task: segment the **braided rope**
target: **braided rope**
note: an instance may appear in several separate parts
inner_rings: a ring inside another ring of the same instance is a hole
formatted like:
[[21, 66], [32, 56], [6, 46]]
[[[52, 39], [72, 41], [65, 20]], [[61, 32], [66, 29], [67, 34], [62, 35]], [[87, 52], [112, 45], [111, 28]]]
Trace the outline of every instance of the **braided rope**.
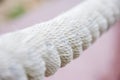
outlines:
[[0, 76], [0, 80], [43, 80], [44, 76], [48, 77], [49, 76], [53, 75], [60, 67], [63, 67], [74, 59], [76, 58], [94, 42], [105, 32], [109, 29], [111, 25], [116, 24], [114, 23], [120, 19], [120, 4], [119, 0], [87, 0], [82, 3], [74, 8], [63, 14], [47, 22], [41, 23], [42, 24], [37, 24], [33, 26], [20, 31], [14, 32], [4, 35], [0, 37], [0, 59], [1, 57], [0, 64], [0, 72], [1, 70]]

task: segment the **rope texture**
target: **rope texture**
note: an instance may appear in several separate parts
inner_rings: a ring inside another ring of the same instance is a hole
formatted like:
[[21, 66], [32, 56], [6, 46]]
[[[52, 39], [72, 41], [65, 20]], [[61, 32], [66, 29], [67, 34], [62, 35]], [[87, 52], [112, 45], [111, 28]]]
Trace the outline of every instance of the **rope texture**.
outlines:
[[51, 20], [40, 24], [37, 24], [31, 27], [18, 31], [9, 33], [1, 36], [0, 39], [0, 80], [42, 80], [45, 76], [47, 77], [52, 75], [61, 67], [63, 67], [74, 59], [78, 58], [82, 52], [88, 48], [94, 42], [105, 32], [117, 21], [120, 19], [120, 4], [119, 0], [87, 0], [82, 3], [74, 8]]

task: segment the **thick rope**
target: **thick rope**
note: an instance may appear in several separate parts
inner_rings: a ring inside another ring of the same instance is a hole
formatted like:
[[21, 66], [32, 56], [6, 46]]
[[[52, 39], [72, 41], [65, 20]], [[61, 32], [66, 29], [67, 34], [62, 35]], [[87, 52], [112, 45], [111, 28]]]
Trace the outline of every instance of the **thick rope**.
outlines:
[[63, 67], [74, 59], [76, 58], [94, 42], [105, 32], [114, 24], [120, 19], [120, 4], [119, 0], [87, 0], [82, 3], [69, 11], [51, 20], [50, 21], [35, 25], [26, 29], [4, 35], [0, 37], [0, 80], [43, 80], [44, 77], [53, 75], [60, 67]]

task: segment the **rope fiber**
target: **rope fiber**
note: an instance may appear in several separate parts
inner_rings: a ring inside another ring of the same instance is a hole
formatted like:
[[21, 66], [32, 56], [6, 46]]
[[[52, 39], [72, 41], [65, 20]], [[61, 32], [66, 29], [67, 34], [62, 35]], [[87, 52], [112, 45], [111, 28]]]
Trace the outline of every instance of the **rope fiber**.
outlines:
[[65, 66], [74, 59], [78, 58], [83, 52], [85, 50], [90, 46], [105, 32], [114, 24], [119, 20], [120, 20], [120, 1], [118, 0], [87, 0], [82, 3], [68, 11], [57, 17], [49, 21], [35, 25], [19, 31], [13, 32], [3, 35], [0, 36], [0, 80], [43, 80], [45, 76], [47, 77], [52, 75], [60, 68]]

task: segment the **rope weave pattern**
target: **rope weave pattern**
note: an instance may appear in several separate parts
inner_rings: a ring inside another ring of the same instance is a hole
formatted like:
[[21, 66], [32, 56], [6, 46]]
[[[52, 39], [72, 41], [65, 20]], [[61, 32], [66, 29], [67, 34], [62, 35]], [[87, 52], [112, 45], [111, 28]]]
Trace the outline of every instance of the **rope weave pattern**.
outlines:
[[52, 75], [61, 67], [63, 67], [74, 59], [78, 58], [82, 52], [88, 48], [94, 42], [105, 32], [117, 21], [120, 19], [120, 4], [119, 0], [87, 0], [82, 3], [74, 8], [51, 20], [40, 24], [37, 24], [31, 27], [15, 32], [3, 35], [0, 38], [0, 73], [0, 80], [42, 80], [45, 76], [47, 77]]

